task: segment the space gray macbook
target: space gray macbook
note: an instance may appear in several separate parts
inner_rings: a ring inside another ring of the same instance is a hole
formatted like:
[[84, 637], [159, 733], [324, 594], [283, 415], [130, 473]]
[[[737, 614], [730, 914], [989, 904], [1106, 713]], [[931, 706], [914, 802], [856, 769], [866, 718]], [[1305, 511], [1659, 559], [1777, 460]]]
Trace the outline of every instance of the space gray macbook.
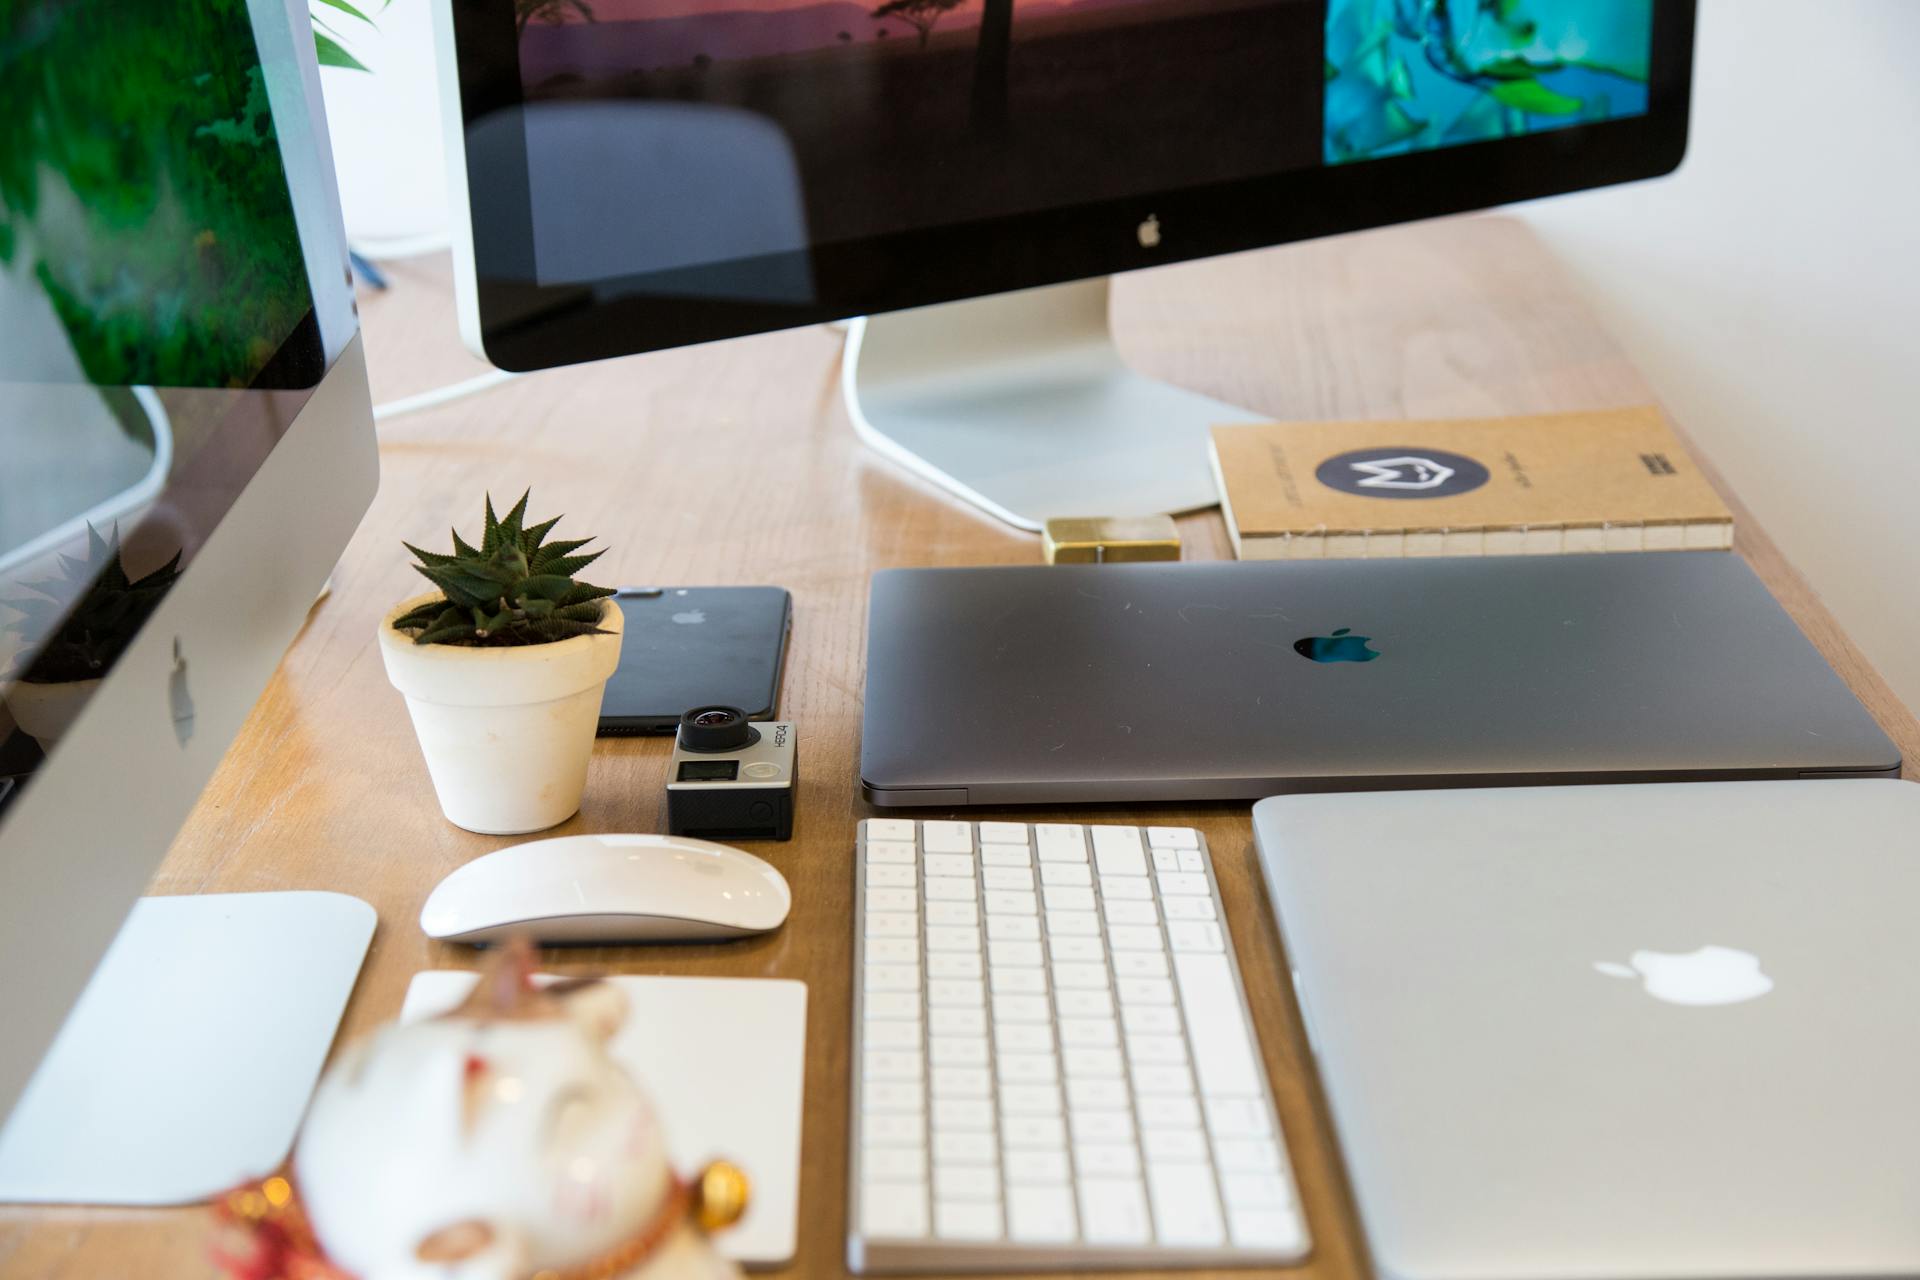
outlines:
[[1290, 792], [1436, 786], [1898, 774], [1900, 753], [1742, 560], [1726, 551], [1367, 561], [1188, 563], [882, 571], [871, 586], [861, 771], [868, 798], [882, 806], [1240, 799]]
[[1502, 789], [1274, 797], [1254, 806], [1255, 841], [1374, 1269], [1386, 1280], [1793, 1280], [1920, 1275], [1920, 975], [1912, 926], [1920, 891], [1920, 785], [1882, 780]]

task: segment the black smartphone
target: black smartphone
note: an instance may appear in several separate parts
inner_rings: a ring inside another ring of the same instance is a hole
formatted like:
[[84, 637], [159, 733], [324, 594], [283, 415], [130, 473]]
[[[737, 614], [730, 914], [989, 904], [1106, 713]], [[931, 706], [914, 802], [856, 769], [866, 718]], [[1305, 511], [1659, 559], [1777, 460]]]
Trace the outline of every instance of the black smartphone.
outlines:
[[791, 621], [791, 596], [785, 589], [774, 587], [619, 588], [615, 598], [625, 617], [620, 663], [606, 688], [597, 732], [603, 736], [673, 733], [684, 711], [707, 705], [739, 706], [754, 720], [771, 720], [776, 712]]

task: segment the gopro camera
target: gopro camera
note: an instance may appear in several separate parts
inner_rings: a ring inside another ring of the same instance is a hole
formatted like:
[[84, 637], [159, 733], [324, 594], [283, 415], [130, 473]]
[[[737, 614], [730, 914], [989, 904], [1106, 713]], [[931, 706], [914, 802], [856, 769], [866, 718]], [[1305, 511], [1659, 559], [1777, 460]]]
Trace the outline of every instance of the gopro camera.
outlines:
[[669, 766], [667, 824], [670, 834], [709, 838], [786, 840], [791, 838], [797, 770], [796, 735], [791, 722], [750, 722], [743, 709], [711, 705], [689, 711], [681, 717]]

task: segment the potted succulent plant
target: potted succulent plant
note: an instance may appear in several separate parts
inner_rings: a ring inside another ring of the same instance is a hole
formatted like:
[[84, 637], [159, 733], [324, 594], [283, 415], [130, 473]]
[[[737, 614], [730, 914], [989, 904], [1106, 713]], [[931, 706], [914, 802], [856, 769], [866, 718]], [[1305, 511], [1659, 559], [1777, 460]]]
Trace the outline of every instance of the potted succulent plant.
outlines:
[[178, 578], [181, 555], [177, 552], [167, 563], [135, 581], [122, 564], [118, 528], [105, 538], [89, 524], [87, 559], [63, 555], [58, 558], [64, 578], [24, 585], [35, 594], [3, 602], [21, 616], [14, 626], [28, 637], [27, 653], [33, 655], [13, 672], [3, 696], [15, 723], [49, 752], [72, 724], [102, 680]]
[[603, 553], [579, 553], [591, 539], [548, 539], [559, 518], [526, 525], [527, 494], [502, 518], [496, 517], [489, 495], [478, 548], [453, 533], [451, 554], [434, 553], [403, 543], [419, 562], [415, 566], [439, 591], [404, 601], [381, 620], [378, 637], [389, 678], [404, 695], [441, 807], [454, 824], [481, 834], [521, 834], [555, 826], [579, 810], [605, 685], [619, 661], [623, 620], [611, 589], [580, 582], [575, 576]]

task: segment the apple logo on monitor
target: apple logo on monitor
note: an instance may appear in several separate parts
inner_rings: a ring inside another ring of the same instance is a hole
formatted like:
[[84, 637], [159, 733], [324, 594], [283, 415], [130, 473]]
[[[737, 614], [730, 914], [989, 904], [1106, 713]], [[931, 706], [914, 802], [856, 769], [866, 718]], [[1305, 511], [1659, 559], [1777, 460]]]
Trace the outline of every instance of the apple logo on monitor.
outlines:
[[1157, 215], [1150, 215], [1139, 224], [1136, 230], [1138, 241], [1141, 247], [1149, 249], [1158, 247], [1161, 242], [1161, 225]]
[[1743, 950], [1713, 945], [1704, 945], [1690, 953], [1667, 953], [1643, 950], [1634, 952], [1626, 965], [1607, 961], [1594, 962], [1595, 970], [1610, 977], [1639, 981], [1647, 994], [1663, 1002], [1691, 1006], [1731, 1005], [1759, 998], [1773, 990], [1774, 980], [1763, 972], [1758, 957]]

